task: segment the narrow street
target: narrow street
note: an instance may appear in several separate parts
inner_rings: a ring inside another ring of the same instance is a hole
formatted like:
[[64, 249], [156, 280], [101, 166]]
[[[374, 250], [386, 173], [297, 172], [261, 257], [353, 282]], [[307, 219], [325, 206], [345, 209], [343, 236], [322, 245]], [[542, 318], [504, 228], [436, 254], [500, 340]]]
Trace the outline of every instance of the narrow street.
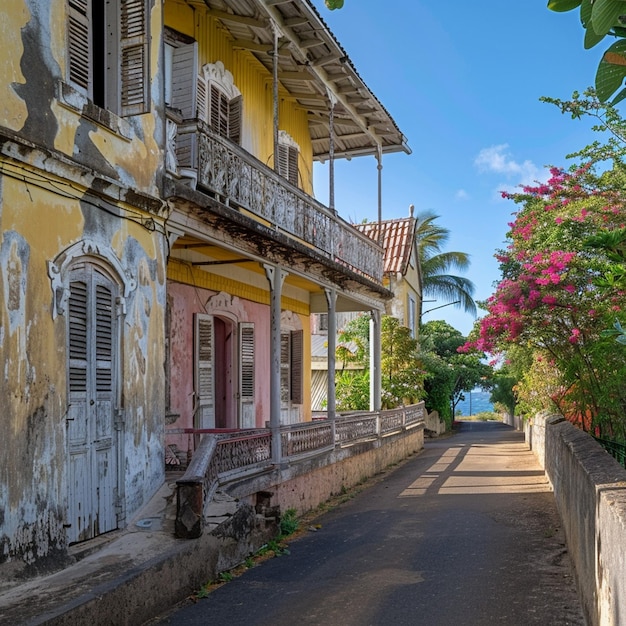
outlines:
[[424, 452], [408, 460], [347, 502], [315, 520], [322, 528], [289, 543], [290, 554], [258, 565], [194, 603], [190, 602], [161, 618], [161, 624], [207, 625], [212, 624], [248, 625], [339, 624], [343, 626], [386, 625], [544, 625], [584, 624], [569, 560], [552, 495], [542, 470], [524, 444], [523, 435], [500, 423], [465, 422], [455, 436], [427, 441]]

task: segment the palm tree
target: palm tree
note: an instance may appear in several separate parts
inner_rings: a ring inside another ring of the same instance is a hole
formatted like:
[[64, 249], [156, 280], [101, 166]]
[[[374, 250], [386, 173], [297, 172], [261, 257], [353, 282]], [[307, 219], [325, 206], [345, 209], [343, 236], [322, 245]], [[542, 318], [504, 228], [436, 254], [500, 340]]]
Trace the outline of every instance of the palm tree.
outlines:
[[425, 211], [417, 214], [416, 218], [415, 239], [417, 248], [422, 296], [420, 303], [420, 320], [422, 313], [422, 300], [426, 296], [453, 303], [467, 312], [475, 316], [478, 311], [473, 296], [475, 287], [472, 281], [464, 277], [450, 274], [450, 270], [458, 270], [463, 271], [469, 268], [470, 262], [468, 254], [461, 252], [442, 252], [442, 248], [449, 238], [450, 231], [434, 222], [441, 217], [429, 211]]

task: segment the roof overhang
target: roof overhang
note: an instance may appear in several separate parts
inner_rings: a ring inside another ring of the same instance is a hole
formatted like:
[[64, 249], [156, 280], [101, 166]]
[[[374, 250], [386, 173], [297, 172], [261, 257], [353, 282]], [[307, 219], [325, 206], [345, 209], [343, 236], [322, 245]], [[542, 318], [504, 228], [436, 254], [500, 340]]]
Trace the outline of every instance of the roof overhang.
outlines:
[[278, 32], [278, 79], [282, 88], [281, 95], [291, 98], [307, 112], [314, 160], [326, 161], [330, 154], [330, 115], [333, 108], [334, 158], [342, 158], [400, 152], [411, 153], [406, 139], [391, 116], [360, 77], [352, 62], [315, 8], [306, 0], [185, 0], [192, 5], [206, 5], [211, 15], [220, 21], [232, 38], [234, 47], [249, 51], [272, 75], [275, 32]]

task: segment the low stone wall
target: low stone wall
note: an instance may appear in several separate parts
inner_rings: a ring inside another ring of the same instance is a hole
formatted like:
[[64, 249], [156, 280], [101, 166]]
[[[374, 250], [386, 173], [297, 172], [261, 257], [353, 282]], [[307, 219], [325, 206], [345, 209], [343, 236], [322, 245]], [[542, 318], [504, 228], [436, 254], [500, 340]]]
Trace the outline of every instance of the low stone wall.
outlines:
[[438, 411], [433, 411], [425, 416], [425, 428], [429, 436], [438, 436], [446, 432], [446, 425], [444, 421], [440, 417]]
[[568, 547], [576, 572], [579, 591], [588, 622], [592, 626], [619, 625], [626, 622], [626, 471], [590, 436], [558, 416], [539, 415], [535, 417], [526, 429], [527, 440], [545, 470], [553, 488], [556, 502], [566, 535]]
[[282, 511], [292, 508], [301, 514], [314, 509], [329, 498], [340, 493], [344, 489], [349, 489], [363, 480], [373, 476], [387, 467], [407, 458], [423, 449], [424, 443], [424, 428], [421, 424], [409, 430], [372, 441], [336, 449], [284, 467], [274, 469], [262, 475], [228, 485], [221, 485], [220, 489], [232, 496], [256, 504], [257, 494], [263, 493], [270, 494], [270, 506], [280, 506]]

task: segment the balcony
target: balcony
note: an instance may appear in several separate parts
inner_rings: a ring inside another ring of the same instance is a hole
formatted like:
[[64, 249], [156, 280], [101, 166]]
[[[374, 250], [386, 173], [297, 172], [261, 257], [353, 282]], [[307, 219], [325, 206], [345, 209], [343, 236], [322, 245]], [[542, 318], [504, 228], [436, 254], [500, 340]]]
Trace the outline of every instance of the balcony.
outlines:
[[168, 119], [168, 137], [167, 164], [169, 172], [190, 178], [198, 191], [208, 193], [231, 208], [245, 213], [285, 234], [331, 261], [382, 286], [383, 262], [383, 249], [332, 211], [298, 188], [236, 144], [214, 133], [201, 121], [182, 122]]

